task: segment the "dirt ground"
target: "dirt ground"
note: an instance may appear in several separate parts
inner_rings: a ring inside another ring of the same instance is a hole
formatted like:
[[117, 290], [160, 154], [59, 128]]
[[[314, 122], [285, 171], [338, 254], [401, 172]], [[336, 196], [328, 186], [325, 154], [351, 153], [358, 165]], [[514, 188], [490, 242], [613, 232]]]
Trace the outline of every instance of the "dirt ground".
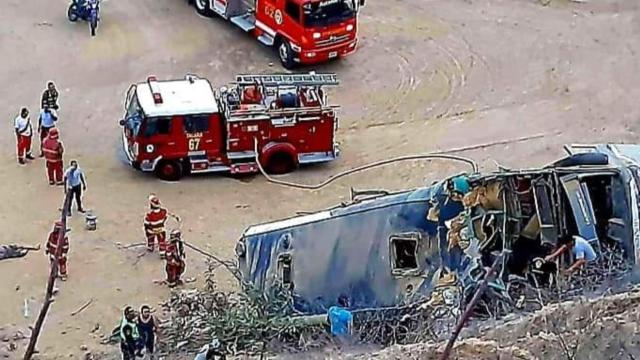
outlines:
[[[482, 328], [467, 332], [454, 348], [450, 358], [461, 360], [491, 360], [495, 359], [512, 360], [569, 360], [573, 359], [600, 360], [635, 359], [640, 355], [638, 323], [640, 319], [640, 288], [629, 292], [613, 295], [604, 296], [589, 300], [570, 301], [548, 306], [532, 315], [520, 317], [513, 314], [513, 319], [503, 321], [497, 324], [484, 324]], [[417, 344], [405, 346], [393, 346], [378, 352], [360, 355], [339, 355], [339, 359], [378, 359], [382, 360], [401, 359], [412, 359], [437, 360], [444, 349], [445, 342], [438, 344]]]
[[[272, 220], [348, 200], [349, 187], [397, 189], [416, 186], [463, 168], [441, 162], [403, 163], [349, 177], [319, 191], [299, 191], [272, 185], [260, 176], [241, 180], [223, 176], [199, 176], [168, 184], [130, 169], [119, 160], [119, 125], [127, 86], [152, 74], [164, 79], [194, 72], [222, 86], [240, 72], [281, 71], [274, 54], [241, 31], [219, 19], [202, 19], [182, 0], [104, 1], [97, 38], [90, 38], [86, 23], [71, 24], [65, 19], [67, 0], [3, 0], [0, 15], [0, 86], [1, 115], [5, 122], [0, 138], [0, 222], [4, 235], [1, 243], [44, 243], [63, 197], [61, 189], [48, 187], [41, 159], [23, 167], [16, 166], [12, 120], [22, 105], [36, 111], [46, 80], [55, 80], [62, 94], [59, 126], [67, 151], [66, 160], [76, 158], [86, 173], [89, 187], [85, 202], [99, 217], [98, 232], [83, 231], [83, 218], [71, 218], [70, 280], [62, 284], [38, 346], [42, 359], [82, 358], [86, 348], [96, 353], [111, 350], [100, 345], [96, 337], [113, 329], [125, 304], [155, 306], [169, 294], [167, 289], [152, 282], [163, 277], [163, 264], [156, 256], [137, 257], [141, 249], [119, 250], [116, 245], [143, 241], [141, 223], [150, 191], [158, 194], [166, 207], [183, 218], [185, 239], [223, 257], [232, 258], [234, 243], [248, 225]], [[554, 0], [547, 7], [534, 0], [434, 0], [370, 1], [360, 16], [360, 50], [349, 58], [314, 68], [338, 73], [343, 84], [332, 93], [334, 101], [343, 106], [339, 134], [343, 157], [331, 164], [309, 168], [287, 176], [290, 181], [316, 183], [334, 173], [375, 160], [542, 134], [542, 138], [463, 152], [490, 170], [495, 169], [492, 159], [507, 167], [540, 166], [562, 155], [561, 144], [575, 142], [637, 142], [640, 129], [640, 57], [640, 2], [629, 0], [605, 0], [581, 2]], [[23, 329], [33, 323], [42, 300], [48, 269], [44, 253], [30, 253], [26, 258], [0, 262], [0, 328]], [[187, 277], [200, 277], [206, 259], [195, 253], [188, 253]], [[92, 298], [92, 305], [76, 316], [69, 315]], [[9, 352], [9, 358], [19, 358], [19, 352]]]

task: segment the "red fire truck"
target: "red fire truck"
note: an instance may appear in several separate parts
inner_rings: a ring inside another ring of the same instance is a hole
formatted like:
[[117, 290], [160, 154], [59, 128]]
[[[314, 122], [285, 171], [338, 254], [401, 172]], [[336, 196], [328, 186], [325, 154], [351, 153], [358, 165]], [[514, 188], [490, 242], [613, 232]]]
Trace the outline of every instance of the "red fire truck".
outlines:
[[325, 86], [338, 85], [336, 74], [309, 74], [290, 75], [238, 75], [232, 84], [214, 91], [209, 81], [190, 74], [179, 80], [160, 81], [152, 76], [145, 82], [132, 85], [128, 91], [125, 103], [125, 117], [121, 120], [123, 148], [129, 162], [134, 168], [147, 172], [153, 172], [162, 179], [176, 181], [185, 173], [229, 172], [233, 174], [259, 172], [257, 160], [268, 173], [280, 174], [294, 170], [298, 165], [331, 161], [338, 156], [339, 150], [334, 138], [338, 122], [336, 106], [328, 104]]
[[360, 7], [364, 5], [365, 0], [188, 0], [194, 3], [198, 13], [208, 17], [216, 14], [233, 23], [246, 32], [250, 32], [263, 44], [277, 48], [278, 55], [284, 67], [289, 69], [299, 63], [304, 64], [318, 63], [345, 56], [355, 51], [357, 46], [357, 15]]

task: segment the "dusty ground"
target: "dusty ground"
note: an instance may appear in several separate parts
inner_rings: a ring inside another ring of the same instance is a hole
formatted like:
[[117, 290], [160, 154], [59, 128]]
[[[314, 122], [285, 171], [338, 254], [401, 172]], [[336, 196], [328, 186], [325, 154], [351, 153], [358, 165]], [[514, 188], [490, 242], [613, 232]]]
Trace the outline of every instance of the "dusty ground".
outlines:
[[[200, 176], [171, 185], [133, 171], [118, 161], [119, 125], [127, 85], [152, 73], [162, 78], [196, 73], [221, 86], [239, 72], [280, 71], [273, 53], [239, 30], [219, 20], [202, 19], [182, 0], [107, 1], [102, 6], [102, 23], [97, 37], [91, 40], [86, 24], [69, 24], [65, 17], [67, 0], [3, 0], [0, 15], [0, 69], [3, 129], [0, 133], [0, 191], [0, 224], [4, 231], [3, 243], [43, 243], [62, 199], [61, 191], [47, 186], [42, 160], [20, 168], [15, 163], [14, 138], [10, 123], [21, 105], [36, 110], [45, 81], [53, 78], [61, 90], [60, 126], [68, 155], [79, 160], [88, 177], [87, 205], [99, 215], [99, 232], [84, 232], [80, 217], [71, 219], [70, 280], [60, 285], [60, 293], [50, 313], [39, 346], [43, 359], [81, 358], [83, 345], [96, 352], [105, 350], [90, 333], [97, 323], [107, 333], [117, 321], [123, 305], [157, 304], [169, 291], [152, 281], [163, 277], [161, 261], [152, 256], [137, 258], [138, 250], [119, 251], [114, 244], [142, 241], [141, 221], [149, 192], [156, 192], [170, 210], [184, 217], [185, 239], [224, 257], [232, 257], [234, 243], [247, 225], [284, 217], [299, 211], [320, 208], [348, 199], [348, 188], [405, 188], [462, 168], [438, 163], [400, 164], [345, 179], [321, 191], [303, 192], [270, 185], [261, 176], [242, 181], [223, 176]], [[638, 141], [640, 84], [640, 3], [630, 0], [604, 0], [582, 3], [554, 0], [546, 8], [533, 0], [407, 0], [399, 1], [370, 1], [361, 16], [361, 49], [350, 58], [316, 69], [338, 72], [344, 84], [332, 94], [343, 105], [340, 138], [344, 155], [338, 162], [294, 173], [287, 179], [314, 183], [336, 172], [378, 159], [546, 133], [544, 138], [521, 143], [496, 146], [464, 153], [493, 169], [492, 159], [512, 167], [541, 165], [562, 155], [560, 145], [567, 142]], [[42, 252], [24, 258], [0, 263], [0, 325], [21, 329], [33, 323], [43, 295], [48, 263]], [[195, 253], [188, 253], [188, 276], [198, 276], [204, 268], [204, 259]], [[93, 297], [93, 305], [75, 317], [69, 314]], [[31, 313], [24, 317], [25, 298]]]
[[[466, 334], [466, 338], [458, 342], [451, 354], [451, 359], [466, 360], [560, 360], [583, 359], [587, 360], [618, 359], [635, 359], [640, 355], [638, 323], [640, 319], [640, 292], [636, 289], [630, 292], [614, 295], [605, 296], [590, 300], [572, 301], [548, 306], [532, 315], [506, 321], [500, 324], [487, 324], [473, 334]], [[400, 359], [414, 359], [437, 360], [444, 348], [444, 343], [439, 344], [417, 344], [405, 346], [394, 346], [372, 354], [340, 356], [341, 359], [379, 359], [383, 360]]]

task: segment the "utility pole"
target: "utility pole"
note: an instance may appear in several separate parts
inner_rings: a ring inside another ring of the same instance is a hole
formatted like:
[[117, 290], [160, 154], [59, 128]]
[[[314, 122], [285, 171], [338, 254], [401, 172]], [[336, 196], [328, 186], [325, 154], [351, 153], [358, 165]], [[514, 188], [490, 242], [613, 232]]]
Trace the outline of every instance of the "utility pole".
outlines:
[[62, 225], [57, 235], [58, 237], [56, 251], [54, 255], [55, 259], [51, 263], [51, 267], [47, 284], [44, 302], [32, 331], [29, 343], [23, 358], [25, 360], [30, 360], [36, 351], [37, 341], [51, 304], [54, 300], [53, 292], [58, 272], [58, 258], [61, 256], [63, 239], [66, 235], [67, 228], [66, 223], [67, 218], [66, 209], [69, 209], [72, 201], [72, 191], [67, 191], [65, 195], [60, 221]]

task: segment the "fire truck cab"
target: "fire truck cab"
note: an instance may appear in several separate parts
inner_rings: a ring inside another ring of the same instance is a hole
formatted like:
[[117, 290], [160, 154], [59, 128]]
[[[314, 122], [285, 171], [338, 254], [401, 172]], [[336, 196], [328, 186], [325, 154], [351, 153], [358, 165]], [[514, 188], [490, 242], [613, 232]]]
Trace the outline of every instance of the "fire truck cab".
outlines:
[[185, 174], [210, 172], [255, 173], [259, 171], [258, 162], [268, 173], [281, 174], [294, 170], [298, 165], [331, 161], [338, 156], [339, 150], [334, 138], [338, 122], [335, 106], [328, 104], [325, 86], [338, 84], [336, 74], [309, 74], [296, 75], [238, 75], [234, 83], [215, 91], [208, 80], [191, 75], [179, 80], [160, 81], [152, 77], [129, 88], [125, 103], [125, 117], [121, 120], [123, 148], [129, 162], [134, 168], [147, 172], [154, 172], [160, 179], [175, 181]]
[[246, 32], [250, 33], [265, 45], [276, 47], [281, 62], [285, 68], [291, 68], [298, 64], [313, 64], [345, 56], [354, 52], [357, 46], [357, 17], [360, 7], [364, 5], [365, 0], [188, 0], [193, 2], [198, 13], [208, 17], [217, 15], [233, 23]]

